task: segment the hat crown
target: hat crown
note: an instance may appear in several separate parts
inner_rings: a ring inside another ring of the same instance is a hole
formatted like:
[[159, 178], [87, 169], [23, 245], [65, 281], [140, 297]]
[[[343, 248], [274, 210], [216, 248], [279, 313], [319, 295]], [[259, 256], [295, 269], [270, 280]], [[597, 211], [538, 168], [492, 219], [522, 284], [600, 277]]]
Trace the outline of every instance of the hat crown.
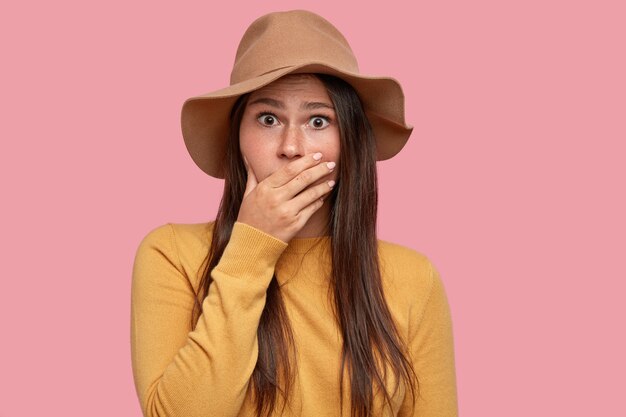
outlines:
[[359, 73], [358, 64], [353, 52], [344, 36], [328, 21], [315, 13], [303, 10], [294, 10], [283, 12], [276, 12], [265, 15], [255, 20], [245, 32], [238, 47], [230, 81], [231, 85], [283, 68], [313, 63], [320, 63], [346, 72]]

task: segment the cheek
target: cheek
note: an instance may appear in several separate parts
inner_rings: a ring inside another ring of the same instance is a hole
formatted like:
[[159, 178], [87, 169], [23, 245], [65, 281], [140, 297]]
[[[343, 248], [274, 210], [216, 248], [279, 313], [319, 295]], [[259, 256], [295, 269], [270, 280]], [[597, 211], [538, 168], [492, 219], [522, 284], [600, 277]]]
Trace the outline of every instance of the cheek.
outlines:
[[252, 139], [253, 136], [249, 128], [246, 124], [242, 122], [240, 126], [239, 135], [239, 143], [241, 152], [249, 158], [249, 155], [254, 144], [254, 142]]
[[323, 155], [322, 162], [335, 162], [337, 165], [332, 173], [320, 180], [319, 183], [330, 180], [334, 180], [337, 181], [338, 177], [339, 168], [340, 148], [340, 141], [337, 132], [336, 136], [332, 136], [322, 144], [314, 149], [313, 150], [321, 152]]
[[250, 165], [258, 181], [261, 181], [271, 174], [271, 167], [267, 164], [271, 159], [269, 158], [267, 146], [261, 146], [262, 142], [252, 135], [249, 135], [242, 125], [240, 132], [240, 150], [242, 154], [246, 159]]
[[319, 150], [324, 155], [323, 160], [326, 161], [332, 161], [339, 164], [340, 150], [340, 141], [338, 136], [333, 136], [327, 140]]

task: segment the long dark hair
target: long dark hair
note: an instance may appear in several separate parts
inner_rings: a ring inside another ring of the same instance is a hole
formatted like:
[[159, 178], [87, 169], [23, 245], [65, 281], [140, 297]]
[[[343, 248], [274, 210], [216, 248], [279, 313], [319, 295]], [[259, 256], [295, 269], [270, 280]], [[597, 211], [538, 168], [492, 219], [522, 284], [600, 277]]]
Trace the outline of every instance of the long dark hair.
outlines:
[[[344, 370], [347, 366], [349, 373], [352, 417], [365, 417], [373, 415], [374, 388], [381, 388], [388, 405], [394, 393], [387, 389], [386, 384], [388, 369], [396, 378], [396, 391], [400, 383], [409, 388], [414, 406], [418, 381], [406, 348], [397, 330], [384, 297], [378, 255], [378, 244], [376, 234], [377, 196], [376, 154], [374, 135], [357, 94], [348, 83], [336, 77], [323, 74], [312, 74], [323, 82], [334, 105], [340, 133], [340, 152], [337, 183], [330, 196], [331, 209], [328, 227], [330, 236], [332, 264], [330, 288], [334, 296], [333, 310], [343, 338], [342, 363], [340, 374], [340, 397], [343, 402], [343, 388]], [[257, 332], [259, 353], [256, 366], [250, 378], [258, 417], [269, 416], [275, 408], [278, 391], [284, 397], [283, 408], [287, 401], [287, 396], [293, 381], [293, 366], [288, 359], [294, 345], [293, 335], [278, 283], [274, 276], [267, 290], [266, 302]], [[246, 171], [239, 148], [239, 128], [249, 95], [243, 95], [235, 103], [231, 112], [231, 125], [226, 159], [224, 192], [215, 222], [206, 267], [202, 275], [191, 321], [194, 329], [202, 310], [202, 302], [212, 281], [210, 273], [219, 262], [230, 237], [243, 198], [246, 182]], [[285, 382], [281, 388], [279, 379]]]

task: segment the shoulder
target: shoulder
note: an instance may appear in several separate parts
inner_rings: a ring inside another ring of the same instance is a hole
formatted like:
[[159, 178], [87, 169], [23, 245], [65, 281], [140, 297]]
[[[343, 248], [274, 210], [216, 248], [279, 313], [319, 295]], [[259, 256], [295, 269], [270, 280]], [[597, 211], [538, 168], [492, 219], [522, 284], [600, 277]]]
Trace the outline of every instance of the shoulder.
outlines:
[[173, 250], [175, 246], [186, 249], [203, 249], [209, 247], [214, 222], [206, 222], [204, 223], [166, 223], [155, 227], [151, 229], [145, 234], [140, 243], [139, 247], [152, 246], [157, 246], [163, 249]]
[[381, 274], [386, 295], [392, 305], [400, 309], [405, 313], [411, 311], [415, 312], [423, 309], [434, 293], [443, 289], [437, 269], [431, 260], [425, 254], [401, 245], [385, 241], [379, 240], [379, 255]]
[[214, 222], [206, 222], [204, 223], [167, 223], [154, 227], [147, 232], [140, 242], [137, 250], [135, 262], [154, 262], [162, 259], [172, 265], [188, 278], [191, 283], [196, 283], [200, 269], [207, 258], [211, 240], [211, 236]]
[[402, 281], [406, 284], [421, 285], [429, 285], [432, 280], [434, 266], [430, 259], [424, 254], [415, 250], [395, 243], [379, 240], [378, 247], [381, 270], [383, 276], [396, 281]]

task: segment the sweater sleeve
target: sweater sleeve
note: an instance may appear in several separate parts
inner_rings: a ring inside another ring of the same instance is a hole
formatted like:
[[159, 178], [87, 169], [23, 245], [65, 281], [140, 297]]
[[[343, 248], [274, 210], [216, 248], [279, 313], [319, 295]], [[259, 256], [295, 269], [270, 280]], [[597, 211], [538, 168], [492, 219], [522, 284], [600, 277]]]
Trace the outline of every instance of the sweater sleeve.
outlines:
[[429, 417], [457, 417], [458, 413], [453, 332], [450, 310], [444, 286], [436, 268], [430, 263], [430, 272], [431, 284], [428, 297], [421, 312], [415, 312], [410, 329], [409, 349], [413, 360], [413, 365], [419, 381], [418, 386], [419, 392], [413, 413], [411, 415], [410, 392], [406, 397], [402, 408], [398, 416]]
[[148, 417], [236, 416], [243, 403], [250, 378], [258, 357], [257, 328], [265, 304], [266, 292], [273, 275], [275, 265], [287, 244], [252, 227], [236, 222], [230, 240], [219, 263], [211, 273], [213, 281], [202, 304], [203, 311], [193, 331], [189, 324], [194, 300], [193, 288], [180, 262], [173, 225], [165, 224], [148, 233], [139, 245], [134, 261], [131, 294], [131, 349], [134, 381], [143, 414]]

